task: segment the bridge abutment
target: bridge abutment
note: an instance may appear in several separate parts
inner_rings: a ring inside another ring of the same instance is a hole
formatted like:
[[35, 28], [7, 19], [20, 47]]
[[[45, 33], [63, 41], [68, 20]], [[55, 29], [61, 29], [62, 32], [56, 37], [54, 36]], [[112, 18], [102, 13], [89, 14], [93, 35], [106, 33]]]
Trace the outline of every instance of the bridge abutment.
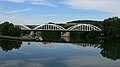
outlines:
[[65, 37], [69, 37], [70, 36], [70, 32], [61, 32], [61, 36]]

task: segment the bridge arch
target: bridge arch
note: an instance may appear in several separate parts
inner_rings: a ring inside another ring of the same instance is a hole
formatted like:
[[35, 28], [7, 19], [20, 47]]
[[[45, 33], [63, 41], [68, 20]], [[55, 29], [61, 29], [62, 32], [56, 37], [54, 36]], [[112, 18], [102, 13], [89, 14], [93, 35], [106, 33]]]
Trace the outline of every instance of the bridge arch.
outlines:
[[21, 29], [22, 30], [31, 30], [28, 26], [24, 25], [18, 25]]
[[99, 27], [89, 24], [79, 24], [68, 28], [67, 30], [72, 31], [102, 31]]
[[55, 24], [42, 24], [44, 25], [40, 25], [34, 28], [33, 30], [65, 30], [63, 27]]

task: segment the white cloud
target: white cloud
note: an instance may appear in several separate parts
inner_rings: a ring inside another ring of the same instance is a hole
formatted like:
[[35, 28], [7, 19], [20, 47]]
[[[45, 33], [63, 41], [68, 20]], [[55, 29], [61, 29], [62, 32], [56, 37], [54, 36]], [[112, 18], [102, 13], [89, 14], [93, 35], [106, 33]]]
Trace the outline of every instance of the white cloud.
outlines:
[[48, 2], [44, 0], [31, 0], [31, 3], [37, 5], [42, 5], [51, 6], [55, 6], [55, 5]]
[[100, 55], [95, 55], [97, 56], [93, 55], [89, 55], [91, 56], [76, 56], [70, 57], [66, 60], [67, 59], [60, 61], [63, 63], [67, 64], [68, 66], [69, 67], [119, 67], [120, 63], [119, 65], [120, 61], [117, 62], [109, 60], [110, 59], [104, 58]]
[[65, 0], [61, 2], [60, 3], [68, 5], [73, 8], [76, 9], [81, 9], [90, 10], [94, 10], [103, 12], [107, 12], [111, 13], [120, 14], [119, 12], [120, 12], [119, 6], [120, 0]]
[[25, 2], [27, 0], [0, 0], [0, 1], [4, 1], [13, 2]]
[[[40, 15], [36, 14], [37, 15], [30, 15], [16, 14], [17, 13], [13, 14], [1, 14], [0, 12], [0, 24], [6, 21], [7, 21], [11, 22], [15, 24], [24, 24], [22, 25], [27, 24], [32, 24], [30, 25], [35, 24], [42, 24], [47, 23], [52, 20], [56, 20], [55, 19], [51, 19], [52, 15], [53, 14], [49, 15], [50, 14], [46, 15], [48, 14], [43, 15], [45, 14]], [[55, 16], [54, 14], [53, 17]], [[57, 19], [56, 22], [58, 21]]]
[[52, 4], [45, 0], [0, 0], [1, 1], [14, 2], [20, 3], [21, 1], [21, 3], [24, 2], [29, 2], [30, 4], [39, 5], [52, 6], [57, 6], [53, 4]]
[[2, 9], [0, 12], [5, 13], [15, 13], [27, 11], [31, 10], [35, 10], [31, 8], [26, 8], [24, 9], [11, 10], [2, 11]]
[[[0, 67], [43, 67], [43, 66], [48, 67], [42, 63], [39, 61], [40, 62], [29, 60], [26, 62], [22, 60], [7, 60], [5, 61], [0, 61]], [[20, 66], [20, 65], [21, 65], [22, 66]]]

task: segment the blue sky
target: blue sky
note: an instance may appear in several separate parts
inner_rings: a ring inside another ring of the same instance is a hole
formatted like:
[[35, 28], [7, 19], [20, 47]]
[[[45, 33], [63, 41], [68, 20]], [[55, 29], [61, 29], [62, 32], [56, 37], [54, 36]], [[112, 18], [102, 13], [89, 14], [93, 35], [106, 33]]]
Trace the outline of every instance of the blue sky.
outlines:
[[120, 15], [120, 8], [119, 6], [120, 0], [0, 0], [0, 23], [4, 23], [2, 22], [7, 21], [14, 23], [15, 24], [42, 24], [50, 22], [61, 23], [62, 21], [62, 23], [75, 20], [103, 20], [107, 18], [116, 16], [119, 17]]

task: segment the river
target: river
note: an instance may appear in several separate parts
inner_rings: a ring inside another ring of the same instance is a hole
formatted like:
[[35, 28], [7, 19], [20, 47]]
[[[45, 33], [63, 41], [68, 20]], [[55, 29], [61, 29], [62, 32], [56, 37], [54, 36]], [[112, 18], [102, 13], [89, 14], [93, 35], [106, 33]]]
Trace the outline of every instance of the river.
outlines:
[[88, 42], [77, 41], [77, 42], [72, 41], [72, 42], [67, 40], [65, 41], [61, 40], [53, 41], [46, 40], [48, 41], [34, 42], [26, 42], [16, 41], [4, 40], [0, 40], [0, 67], [120, 67], [120, 44], [118, 40], [113, 41], [109, 41], [91, 42], [90, 41]]

